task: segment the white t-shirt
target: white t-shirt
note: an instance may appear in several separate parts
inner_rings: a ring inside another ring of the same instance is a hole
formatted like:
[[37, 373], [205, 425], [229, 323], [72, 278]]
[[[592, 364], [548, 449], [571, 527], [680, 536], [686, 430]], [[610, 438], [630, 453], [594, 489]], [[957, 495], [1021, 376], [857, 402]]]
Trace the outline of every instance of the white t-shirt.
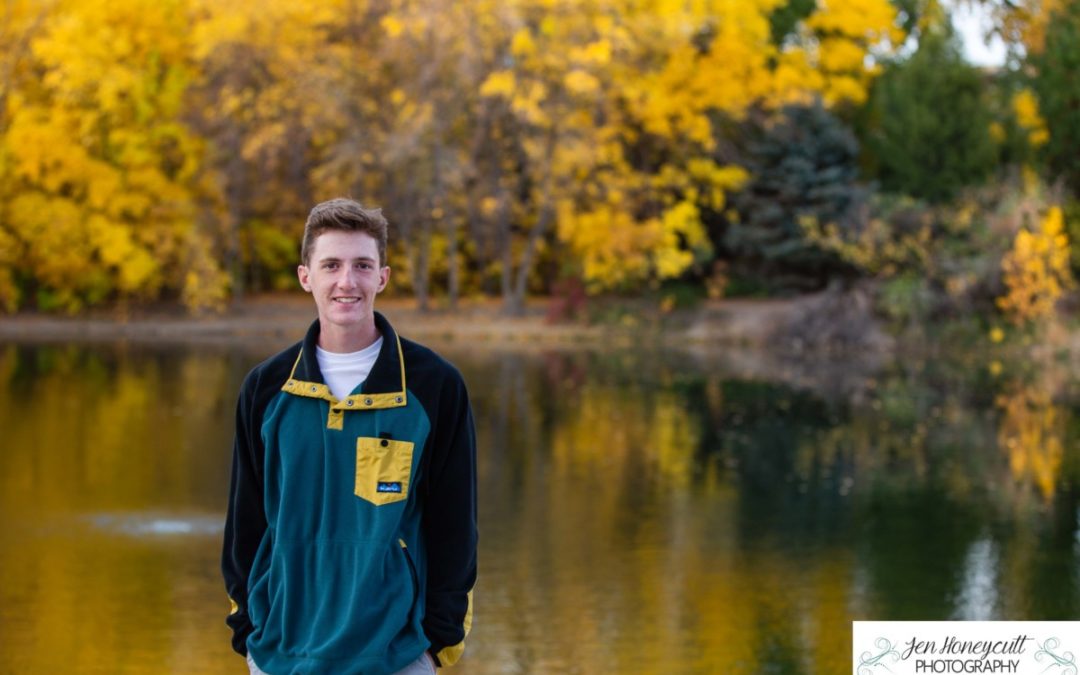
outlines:
[[350, 395], [356, 387], [366, 379], [378, 356], [384, 339], [380, 336], [374, 343], [362, 350], [350, 353], [333, 353], [316, 346], [316, 352], [317, 362], [324, 379], [332, 394], [339, 399], [343, 399]]

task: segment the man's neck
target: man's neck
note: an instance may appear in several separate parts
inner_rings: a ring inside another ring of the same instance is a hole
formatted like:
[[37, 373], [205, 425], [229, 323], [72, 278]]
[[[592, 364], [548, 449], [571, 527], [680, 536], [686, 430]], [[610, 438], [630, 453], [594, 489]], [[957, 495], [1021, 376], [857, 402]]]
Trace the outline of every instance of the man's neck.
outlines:
[[373, 320], [369, 324], [362, 326], [355, 326], [345, 329], [326, 323], [321, 324], [318, 344], [323, 350], [334, 353], [350, 353], [362, 350], [374, 343], [381, 336]]

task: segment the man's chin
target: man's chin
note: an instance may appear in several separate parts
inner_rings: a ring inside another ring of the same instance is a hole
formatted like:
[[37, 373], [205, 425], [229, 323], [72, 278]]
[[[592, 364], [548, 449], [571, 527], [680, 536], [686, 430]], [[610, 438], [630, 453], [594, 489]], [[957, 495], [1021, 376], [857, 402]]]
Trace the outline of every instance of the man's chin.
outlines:
[[323, 317], [326, 322], [343, 327], [349, 327], [362, 325], [373, 318], [371, 311], [365, 311], [364, 307], [358, 305], [350, 307], [334, 307]]

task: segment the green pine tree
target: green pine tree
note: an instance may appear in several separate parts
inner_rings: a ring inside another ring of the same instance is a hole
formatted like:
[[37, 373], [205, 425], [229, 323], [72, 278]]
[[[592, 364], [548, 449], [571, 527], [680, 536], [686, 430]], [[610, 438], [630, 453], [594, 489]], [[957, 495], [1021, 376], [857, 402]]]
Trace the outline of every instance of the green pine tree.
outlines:
[[1044, 51], [1028, 58], [1035, 71], [1033, 86], [1039, 101], [1040, 111], [1049, 129], [1050, 140], [1045, 149], [1047, 166], [1054, 176], [1063, 178], [1074, 196], [1080, 196], [1080, 2], [1073, 0], [1066, 3], [1048, 24]]
[[943, 26], [924, 31], [917, 50], [909, 59], [889, 65], [875, 84], [871, 97], [871, 127], [868, 143], [884, 190], [909, 195], [932, 202], [944, 202], [951, 199], [963, 188], [984, 182], [996, 168], [997, 151], [988, 131], [993, 118], [984, 98], [984, 82], [978, 70], [963, 61], [957, 39], [945, 21]]
[[721, 249], [753, 267], [757, 273], [767, 278], [774, 290], [820, 288], [833, 275], [851, 270], [832, 253], [821, 249], [806, 239], [804, 221], [834, 225], [844, 231], [858, 227], [860, 208], [866, 201], [866, 190], [859, 182], [858, 141], [846, 125], [818, 102], [809, 106], [789, 105], [770, 118], [745, 124], [741, 134], [744, 145], [741, 161], [752, 177], [749, 183], [732, 198], [732, 207], [739, 217], [727, 223], [721, 239]]

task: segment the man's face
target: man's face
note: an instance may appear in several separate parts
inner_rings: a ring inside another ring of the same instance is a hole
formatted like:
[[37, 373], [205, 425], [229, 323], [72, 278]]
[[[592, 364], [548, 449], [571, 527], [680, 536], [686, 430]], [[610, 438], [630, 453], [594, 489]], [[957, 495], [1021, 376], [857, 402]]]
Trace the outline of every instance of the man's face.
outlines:
[[317, 305], [319, 318], [324, 327], [337, 326], [345, 329], [371, 325], [375, 296], [386, 287], [390, 273], [390, 267], [380, 267], [377, 241], [372, 236], [361, 232], [330, 230], [322, 234], [315, 240], [308, 266], [298, 266], [298, 276], [302, 287], [312, 294]]

